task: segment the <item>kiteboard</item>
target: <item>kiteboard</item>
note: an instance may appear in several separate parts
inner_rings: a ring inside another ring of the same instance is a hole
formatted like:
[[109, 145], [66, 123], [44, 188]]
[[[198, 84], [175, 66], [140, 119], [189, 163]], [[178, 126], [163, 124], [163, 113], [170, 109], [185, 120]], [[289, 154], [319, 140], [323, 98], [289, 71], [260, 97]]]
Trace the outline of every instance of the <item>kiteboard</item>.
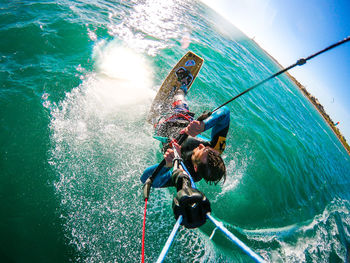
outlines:
[[164, 81], [159, 89], [157, 94], [152, 103], [150, 111], [148, 117], [148, 122], [153, 125], [158, 122], [159, 117], [166, 114], [167, 107], [171, 104], [171, 100], [177, 89], [178, 89], [185, 84], [188, 92], [199, 72], [204, 61], [203, 59], [192, 52], [188, 51], [179, 61], [174, 67], [168, 75]]

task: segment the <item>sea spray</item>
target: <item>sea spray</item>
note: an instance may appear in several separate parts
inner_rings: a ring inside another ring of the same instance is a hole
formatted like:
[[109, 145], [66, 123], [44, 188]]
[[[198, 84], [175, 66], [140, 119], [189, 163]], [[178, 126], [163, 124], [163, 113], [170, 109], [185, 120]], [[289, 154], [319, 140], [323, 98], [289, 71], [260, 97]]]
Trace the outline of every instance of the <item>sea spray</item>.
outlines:
[[[118, 259], [122, 261], [136, 260], [137, 256], [136, 248], [139, 242], [138, 229], [133, 222], [137, 222], [139, 215], [139, 182], [138, 178], [148, 158], [144, 158], [153, 147], [148, 127], [144, 127], [147, 110], [153, 93], [151, 89], [152, 75], [142, 56], [112, 42], [99, 44], [95, 47], [93, 57], [96, 63], [96, 72], [87, 73], [80, 86], [73, 89], [59, 105], [53, 108], [51, 123], [53, 149], [51, 163], [58, 176], [55, 186], [61, 199], [62, 217], [65, 222], [66, 236], [79, 252], [80, 256], [91, 262], [99, 262], [108, 259]], [[115, 252], [107, 253], [114, 247], [120, 247]], [[127, 252], [130, 248], [134, 247], [134, 253]], [[140, 128], [139, 123], [144, 123]]]

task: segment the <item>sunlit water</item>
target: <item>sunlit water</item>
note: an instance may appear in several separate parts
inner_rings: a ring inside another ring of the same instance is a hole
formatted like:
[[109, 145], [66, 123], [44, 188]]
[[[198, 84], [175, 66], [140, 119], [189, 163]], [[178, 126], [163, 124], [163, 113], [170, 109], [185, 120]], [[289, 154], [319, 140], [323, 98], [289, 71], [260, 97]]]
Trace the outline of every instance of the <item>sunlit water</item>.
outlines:
[[[3, 260], [10, 262], [136, 262], [140, 260], [143, 211], [144, 205], [139, 178], [144, 168], [162, 159], [158, 142], [152, 139], [152, 128], [146, 121], [148, 110], [158, 88], [176, 62], [189, 50], [204, 58], [205, 62], [187, 97], [192, 111], [197, 113], [214, 108], [240, 92], [274, 73], [280, 69], [250, 40], [198, 1], [160, 1], [80, 2], [71, 1], [11, 3], [1, 4], [1, 78], [0, 103], [2, 131], [1, 136], [1, 179]], [[349, 182], [350, 158], [328, 126], [313, 107], [290, 80], [283, 76], [265, 84], [228, 105], [231, 111], [231, 126], [224, 158], [227, 165], [228, 177], [224, 185], [211, 186], [201, 182], [197, 185], [211, 201], [212, 214], [244, 242], [269, 262], [345, 262], [349, 256]], [[247, 262], [249, 258], [218, 231], [209, 241], [214, 226], [209, 222], [199, 229], [191, 230], [181, 228], [166, 258], [166, 262]], [[146, 262], [155, 262], [175, 222], [171, 208], [174, 189], [154, 189], [151, 194], [147, 214], [145, 249]]]

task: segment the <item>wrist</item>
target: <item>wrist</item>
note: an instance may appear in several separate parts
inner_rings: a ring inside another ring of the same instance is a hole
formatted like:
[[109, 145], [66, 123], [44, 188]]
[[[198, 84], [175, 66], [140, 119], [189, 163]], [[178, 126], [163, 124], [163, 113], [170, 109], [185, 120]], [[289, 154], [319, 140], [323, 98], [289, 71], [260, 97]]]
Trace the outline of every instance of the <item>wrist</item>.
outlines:
[[166, 163], [165, 167], [170, 168], [174, 165], [173, 164], [172, 162], [166, 162]]
[[204, 121], [200, 121], [200, 128], [201, 132], [205, 131], [205, 122]]

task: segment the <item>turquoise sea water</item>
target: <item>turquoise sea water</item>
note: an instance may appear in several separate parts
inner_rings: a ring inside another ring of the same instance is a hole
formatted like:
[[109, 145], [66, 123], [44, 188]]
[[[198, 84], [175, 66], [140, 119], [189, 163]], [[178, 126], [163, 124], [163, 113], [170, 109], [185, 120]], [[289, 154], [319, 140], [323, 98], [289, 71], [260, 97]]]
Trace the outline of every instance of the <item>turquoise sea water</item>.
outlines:
[[[144, 205], [139, 177], [147, 166], [161, 160], [158, 144], [152, 137], [152, 127], [146, 123], [147, 112], [157, 89], [176, 62], [190, 49], [206, 60], [188, 95], [192, 111], [198, 114], [205, 110], [213, 109], [235, 95], [280, 69], [254, 43], [235, 28], [199, 2], [187, 1], [71, 1], [56, 1], [3, 1], [0, 5], [0, 183], [0, 262], [140, 262], [143, 211]], [[228, 105], [231, 111], [231, 127], [224, 157], [228, 170], [228, 179], [224, 185], [212, 186], [200, 182], [199, 187], [210, 199], [214, 217], [224, 222], [226, 227], [269, 262], [349, 262], [350, 232], [349, 172], [350, 158], [326, 123], [293, 83], [281, 75]], [[224, 236], [217, 231], [213, 239], [209, 240], [213, 225], [209, 222], [199, 229], [191, 230], [181, 228], [165, 262], [250, 262], [248, 258]], [[148, 207], [145, 247], [146, 262], [155, 262], [175, 222], [171, 207], [174, 190], [157, 189], [152, 191]]]

